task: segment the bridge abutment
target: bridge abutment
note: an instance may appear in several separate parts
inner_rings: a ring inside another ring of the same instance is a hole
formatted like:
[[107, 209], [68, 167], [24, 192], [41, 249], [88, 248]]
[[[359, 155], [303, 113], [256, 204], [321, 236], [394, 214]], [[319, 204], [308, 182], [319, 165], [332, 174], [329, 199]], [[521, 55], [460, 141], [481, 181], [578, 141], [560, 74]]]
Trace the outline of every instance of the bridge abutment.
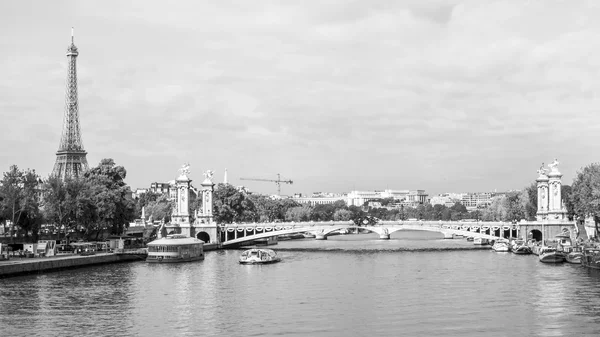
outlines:
[[385, 240], [389, 240], [390, 238], [390, 234], [379, 234], [379, 239]]
[[315, 236], [315, 240], [327, 240], [327, 238], [325, 234], [321, 233], [317, 233]]

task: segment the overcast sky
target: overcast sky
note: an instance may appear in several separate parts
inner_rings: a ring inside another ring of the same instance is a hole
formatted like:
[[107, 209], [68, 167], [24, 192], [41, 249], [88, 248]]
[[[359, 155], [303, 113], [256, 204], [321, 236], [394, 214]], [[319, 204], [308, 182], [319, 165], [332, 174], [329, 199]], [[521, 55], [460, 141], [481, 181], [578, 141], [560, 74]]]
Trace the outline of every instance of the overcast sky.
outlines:
[[263, 193], [276, 193], [275, 183], [239, 181], [239, 177], [276, 179], [278, 173], [295, 184], [282, 186], [282, 194], [383, 189], [424, 189], [430, 193], [521, 189], [535, 179], [540, 165], [559, 158], [564, 184], [571, 184], [578, 169], [599, 159], [600, 151], [600, 1], [489, 1], [485, 0], [333, 1], [21, 1], [0, 1], [0, 142], [0, 168], [4, 173], [12, 163], [48, 176], [55, 162], [63, 119], [67, 57], [72, 25], [75, 29], [75, 44], [79, 48], [78, 67], [80, 117], [83, 143], [92, 167], [103, 158], [111, 158], [128, 170], [127, 182], [135, 189], [154, 182], [175, 179], [183, 162], [190, 162], [191, 176], [198, 184], [207, 168], [215, 171], [215, 180], [221, 181], [226, 167], [230, 182]]

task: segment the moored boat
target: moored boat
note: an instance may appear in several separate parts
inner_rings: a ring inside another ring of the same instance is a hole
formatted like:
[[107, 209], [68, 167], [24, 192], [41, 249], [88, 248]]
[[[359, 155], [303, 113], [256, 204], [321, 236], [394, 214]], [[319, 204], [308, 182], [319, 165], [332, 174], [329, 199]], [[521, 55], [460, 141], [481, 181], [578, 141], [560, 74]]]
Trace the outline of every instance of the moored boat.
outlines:
[[565, 255], [562, 251], [558, 251], [556, 247], [557, 246], [548, 245], [550, 246], [542, 246], [539, 251], [539, 259], [541, 262], [548, 263], [561, 263], [565, 261]]
[[514, 254], [523, 255], [531, 254], [532, 252], [530, 247], [526, 244], [525, 240], [521, 239], [516, 239], [512, 240], [510, 245], [510, 249]]
[[489, 240], [485, 238], [477, 237], [478, 238], [474, 238], [473, 243], [476, 245], [485, 245], [489, 244]]
[[595, 246], [591, 246], [593, 247], [585, 247], [582, 249], [582, 253], [581, 264], [586, 267], [594, 269], [600, 269], [600, 248]]
[[562, 251], [566, 262], [576, 264], [581, 264], [583, 252], [582, 254], [582, 248], [576, 245], [573, 245], [572, 241], [569, 235], [565, 234], [555, 236], [559, 239], [557, 247], [557, 251]]
[[530, 249], [532, 253], [532, 254], [537, 255], [539, 256], [539, 252], [541, 247], [541, 242], [538, 242], [534, 240], [530, 240], [527, 245]]
[[275, 263], [281, 261], [281, 258], [277, 256], [276, 252], [270, 249], [250, 249], [243, 252], [240, 257], [239, 262], [241, 264], [266, 264]]
[[512, 250], [513, 253], [519, 255], [525, 255], [532, 254], [532, 251], [530, 247], [524, 244], [514, 247]]
[[497, 240], [496, 240], [492, 247], [493, 250], [497, 252], [509, 252], [509, 244], [508, 240], [504, 239], [499, 239]]
[[570, 252], [566, 253], [565, 258], [566, 262], [574, 264], [580, 264], [582, 263], [583, 255], [582, 248], [578, 246], [574, 246], [571, 250]]
[[158, 239], [148, 243], [148, 255], [146, 259], [147, 262], [156, 263], [167, 263], [186, 262], [200, 260], [204, 259], [203, 245], [205, 241], [179, 234], [172, 234]]

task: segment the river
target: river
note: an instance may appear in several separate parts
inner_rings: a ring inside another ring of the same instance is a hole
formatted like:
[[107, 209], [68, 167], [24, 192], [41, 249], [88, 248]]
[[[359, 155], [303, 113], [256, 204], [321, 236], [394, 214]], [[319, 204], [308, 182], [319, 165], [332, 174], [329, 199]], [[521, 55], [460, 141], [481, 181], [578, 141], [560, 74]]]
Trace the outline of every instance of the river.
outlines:
[[252, 266], [238, 264], [239, 250], [209, 251], [204, 261], [180, 264], [151, 264], [136, 262], [100, 266], [36, 275], [0, 279], [0, 329], [2, 336], [346, 336], [594, 336], [600, 335], [600, 273], [580, 266], [567, 264], [553, 265], [540, 263], [535, 255], [524, 256], [473, 249], [472, 243], [462, 240], [442, 240], [434, 233], [404, 232], [392, 234], [392, 240], [378, 240], [376, 235], [348, 235], [332, 237], [327, 241], [305, 240], [281, 241], [273, 247], [284, 260], [274, 265]]

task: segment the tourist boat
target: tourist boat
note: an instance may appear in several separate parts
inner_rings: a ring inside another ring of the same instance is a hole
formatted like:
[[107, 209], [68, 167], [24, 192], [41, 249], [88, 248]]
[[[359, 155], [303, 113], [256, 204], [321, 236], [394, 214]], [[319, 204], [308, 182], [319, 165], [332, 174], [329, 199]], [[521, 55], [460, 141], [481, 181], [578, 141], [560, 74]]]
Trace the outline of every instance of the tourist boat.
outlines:
[[165, 263], [186, 262], [200, 260], [204, 260], [204, 254], [203, 247], [204, 241], [181, 234], [171, 234], [148, 243], [148, 255], [146, 259], [147, 262], [156, 263]]
[[533, 239], [532, 239], [528, 241], [527, 245], [530, 249], [532, 253], [532, 254], [540, 256], [539, 255], [539, 251], [541, 247], [541, 243]]
[[567, 253], [565, 253], [565, 258], [566, 262], [574, 264], [580, 264], [582, 263], [583, 255], [582, 247], [578, 246], [573, 246], [571, 250]]
[[571, 239], [569, 235], [565, 234], [555, 236], [559, 239], [557, 247], [557, 250], [562, 252], [565, 258], [566, 262], [576, 264], [581, 264], [582, 258], [583, 253], [581, 248], [573, 244]]
[[241, 264], [267, 264], [279, 262], [281, 258], [277, 256], [276, 252], [270, 249], [250, 249], [243, 252], [240, 257], [239, 262]]
[[586, 267], [596, 269], [600, 269], [600, 248], [595, 246], [591, 246], [593, 247], [585, 247], [582, 249], [582, 253], [581, 264]]
[[517, 239], [513, 241], [511, 246], [511, 250], [514, 254], [523, 255], [531, 254], [532, 252], [531, 248], [529, 247], [523, 239]]
[[497, 252], [509, 252], [509, 244], [508, 240], [504, 239], [499, 239], [493, 244], [492, 249]]
[[473, 243], [476, 245], [485, 245], [489, 244], [489, 240], [485, 238], [477, 237], [478, 238], [474, 238]]
[[546, 263], [561, 263], [565, 261], [565, 255], [562, 250], [558, 248], [557, 242], [552, 241], [548, 241], [540, 247], [539, 252], [539, 261]]

